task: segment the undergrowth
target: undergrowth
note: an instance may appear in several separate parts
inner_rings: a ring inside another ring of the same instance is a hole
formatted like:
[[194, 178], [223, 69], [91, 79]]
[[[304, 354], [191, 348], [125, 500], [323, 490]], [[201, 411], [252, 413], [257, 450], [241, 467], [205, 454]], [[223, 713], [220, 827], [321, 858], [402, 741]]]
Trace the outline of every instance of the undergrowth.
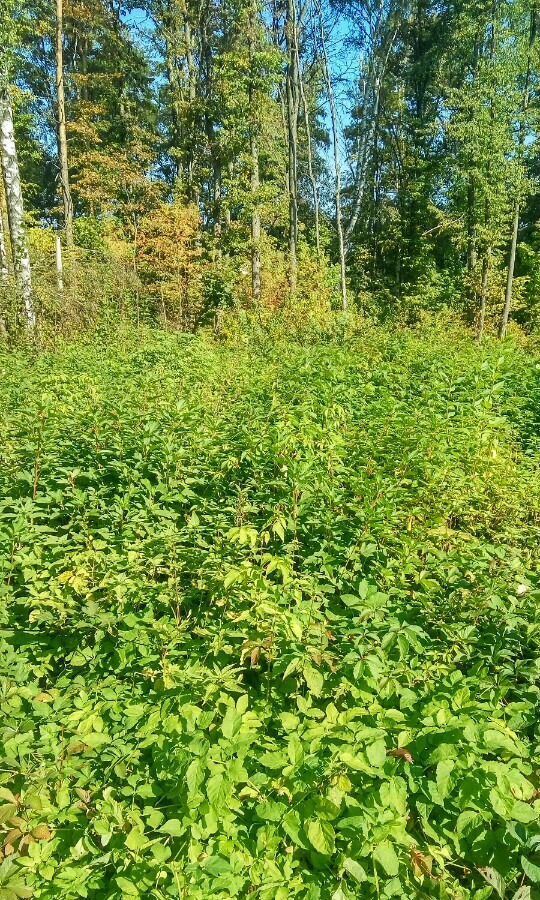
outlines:
[[539, 365], [535, 356], [511, 343], [474, 346], [467, 338], [435, 331], [416, 334], [372, 329], [342, 346], [280, 344], [270, 351], [197, 337], [136, 333], [104, 346], [76, 344], [36, 357], [25, 351], [0, 356], [0, 592], [0, 846], [0, 898], [256, 898], [260, 900], [374, 898], [540, 898], [540, 590]]

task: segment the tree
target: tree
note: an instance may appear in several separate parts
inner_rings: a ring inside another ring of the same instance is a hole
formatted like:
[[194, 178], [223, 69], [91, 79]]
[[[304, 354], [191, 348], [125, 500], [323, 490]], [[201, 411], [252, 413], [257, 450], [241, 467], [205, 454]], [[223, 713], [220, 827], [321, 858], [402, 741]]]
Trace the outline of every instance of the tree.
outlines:
[[33, 301], [31, 267], [24, 218], [24, 206], [15, 137], [11, 104], [6, 83], [0, 85], [0, 142], [1, 162], [6, 198], [11, 244], [16, 275], [22, 296], [25, 324], [30, 329], [35, 328], [36, 320]]
[[340, 143], [338, 120], [338, 115], [329, 58], [326, 45], [325, 31], [321, 7], [319, 3], [318, 10], [320, 37], [320, 46], [325, 80], [330, 112], [335, 183], [335, 192], [334, 196], [336, 228], [337, 232], [340, 269], [341, 302], [343, 311], [348, 309], [347, 290], [346, 254], [342, 218], [342, 205]]
[[63, 0], [56, 0], [56, 78], [58, 151], [60, 167], [60, 181], [64, 215], [64, 223], [66, 242], [69, 249], [73, 246], [73, 205], [71, 195], [68, 158], [68, 147], [67, 142], [64, 79], [63, 46]]
[[506, 284], [505, 299], [499, 331], [499, 335], [502, 339], [506, 334], [511, 309], [514, 277], [522, 199], [522, 194], [525, 187], [525, 176], [522, 163], [527, 135], [529, 132], [527, 118], [529, 111], [533, 55], [538, 29], [538, 9], [536, 3], [533, 3], [529, 11], [530, 20], [523, 91], [521, 106], [521, 114], [518, 128], [517, 149], [517, 159], [521, 169], [515, 191], [509, 259]]
[[0, 280], [5, 286], [9, 279], [9, 259], [4, 214], [4, 194], [3, 177], [0, 181]]
[[251, 229], [252, 285], [252, 296], [255, 303], [260, 303], [261, 297], [261, 254], [260, 250], [261, 232], [261, 221], [258, 195], [260, 187], [259, 150], [259, 138], [260, 126], [258, 116], [258, 96], [256, 81], [256, 73], [254, 72], [255, 60], [254, 54], [258, 20], [258, 9], [255, 3], [252, 8], [249, 27], [249, 60], [250, 68], [248, 93], [249, 99], [251, 170], [251, 190], [252, 216]]
[[296, 0], [287, 0], [285, 26], [286, 58], [285, 90], [286, 102], [286, 128], [288, 152], [288, 159], [287, 178], [289, 202], [289, 275], [291, 294], [296, 291], [297, 269], [298, 220], [298, 120], [299, 114], [298, 29]]

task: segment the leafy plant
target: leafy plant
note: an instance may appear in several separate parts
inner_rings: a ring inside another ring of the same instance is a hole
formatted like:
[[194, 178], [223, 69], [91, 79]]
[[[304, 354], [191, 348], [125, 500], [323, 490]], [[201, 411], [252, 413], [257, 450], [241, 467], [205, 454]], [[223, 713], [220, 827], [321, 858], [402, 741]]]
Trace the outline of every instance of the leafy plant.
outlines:
[[217, 345], [204, 336], [129, 333], [103, 346], [76, 344], [36, 358], [25, 352], [0, 356], [0, 553], [2, 577], [0, 617], [0, 844], [0, 897], [207, 898], [437, 898], [523, 900], [540, 896], [539, 703], [539, 483], [536, 445], [539, 387], [537, 358], [509, 342], [474, 348], [459, 333], [426, 329], [418, 335], [373, 328], [338, 345], [280, 343], [264, 353], [250, 345]]

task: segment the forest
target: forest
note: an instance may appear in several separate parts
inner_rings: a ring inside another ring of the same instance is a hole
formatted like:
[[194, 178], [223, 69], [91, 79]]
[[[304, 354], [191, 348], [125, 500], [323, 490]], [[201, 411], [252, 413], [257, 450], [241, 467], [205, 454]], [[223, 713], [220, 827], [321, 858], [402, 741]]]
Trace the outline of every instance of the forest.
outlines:
[[487, 330], [504, 335], [511, 320], [530, 331], [538, 325], [539, 242], [538, 233], [538, 8], [532, 0], [209, 0], [62, 0], [55, 3], [2, 0], [0, 78], [4, 185], [0, 245], [3, 327], [8, 333], [39, 321], [42, 333], [72, 333], [112, 317], [189, 329], [215, 321], [232, 308], [280, 310], [289, 305], [316, 317], [330, 309], [354, 310], [378, 319], [417, 322], [425, 314], [451, 308], [481, 335]]
[[540, 900], [540, 3], [527, 0], [0, 0], [0, 900]]

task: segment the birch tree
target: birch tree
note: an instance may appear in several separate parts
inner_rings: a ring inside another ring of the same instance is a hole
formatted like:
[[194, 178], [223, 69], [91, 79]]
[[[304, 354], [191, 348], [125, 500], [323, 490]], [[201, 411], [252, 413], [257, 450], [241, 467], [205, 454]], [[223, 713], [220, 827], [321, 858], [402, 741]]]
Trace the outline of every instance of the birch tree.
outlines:
[[12, 108], [6, 83], [0, 87], [0, 142], [1, 162], [5, 191], [11, 244], [17, 281], [21, 292], [25, 324], [30, 330], [35, 327], [36, 321], [33, 301], [31, 267], [24, 218], [24, 207], [13, 122]]
[[297, 273], [298, 215], [298, 121], [300, 97], [298, 83], [298, 29], [296, 0], [287, 0], [285, 32], [287, 56], [286, 85], [287, 142], [288, 148], [288, 183], [289, 205], [289, 276], [291, 292], [294, 293], [296, 289]]
[[9, 259], [7, 243], [7, 239], [4, 216], [4, 196], [3, 180], [0, 180], [0, 281], [5, 285], [9, 280]]
[[259, 303], [261, 298], [261, 255], [260, 251], [261, 233], [261, 220], [259, 204], [260, 177], [259, 160], [259, 118], [257, 108], [257, 101], [255, 61], [255, 44], [258, 21], [258, 9], [257, 4], [253, 2], [251, 12], [251, 20], [248, 26], [249, 30], [248, 44], [249, 70], [248, 98], [249, 104], [249, 131], [251, 166], [251, 201], [252, 205], [251, 224], [252, 299], [255, 303]]
[[347, 294], [346, 254], [344, 240], [344, 234], [342, 221], [341, 166], [338, 113], [337, 108], [332, 75], [327, 47], [322, 11], [320, 3], [318, 5], [320, 46], [330, 112], [334, 169], [335, 190], [334, 197], [340, 268], [340, 285], [342, 310], [347, 310], [348, 303]]

